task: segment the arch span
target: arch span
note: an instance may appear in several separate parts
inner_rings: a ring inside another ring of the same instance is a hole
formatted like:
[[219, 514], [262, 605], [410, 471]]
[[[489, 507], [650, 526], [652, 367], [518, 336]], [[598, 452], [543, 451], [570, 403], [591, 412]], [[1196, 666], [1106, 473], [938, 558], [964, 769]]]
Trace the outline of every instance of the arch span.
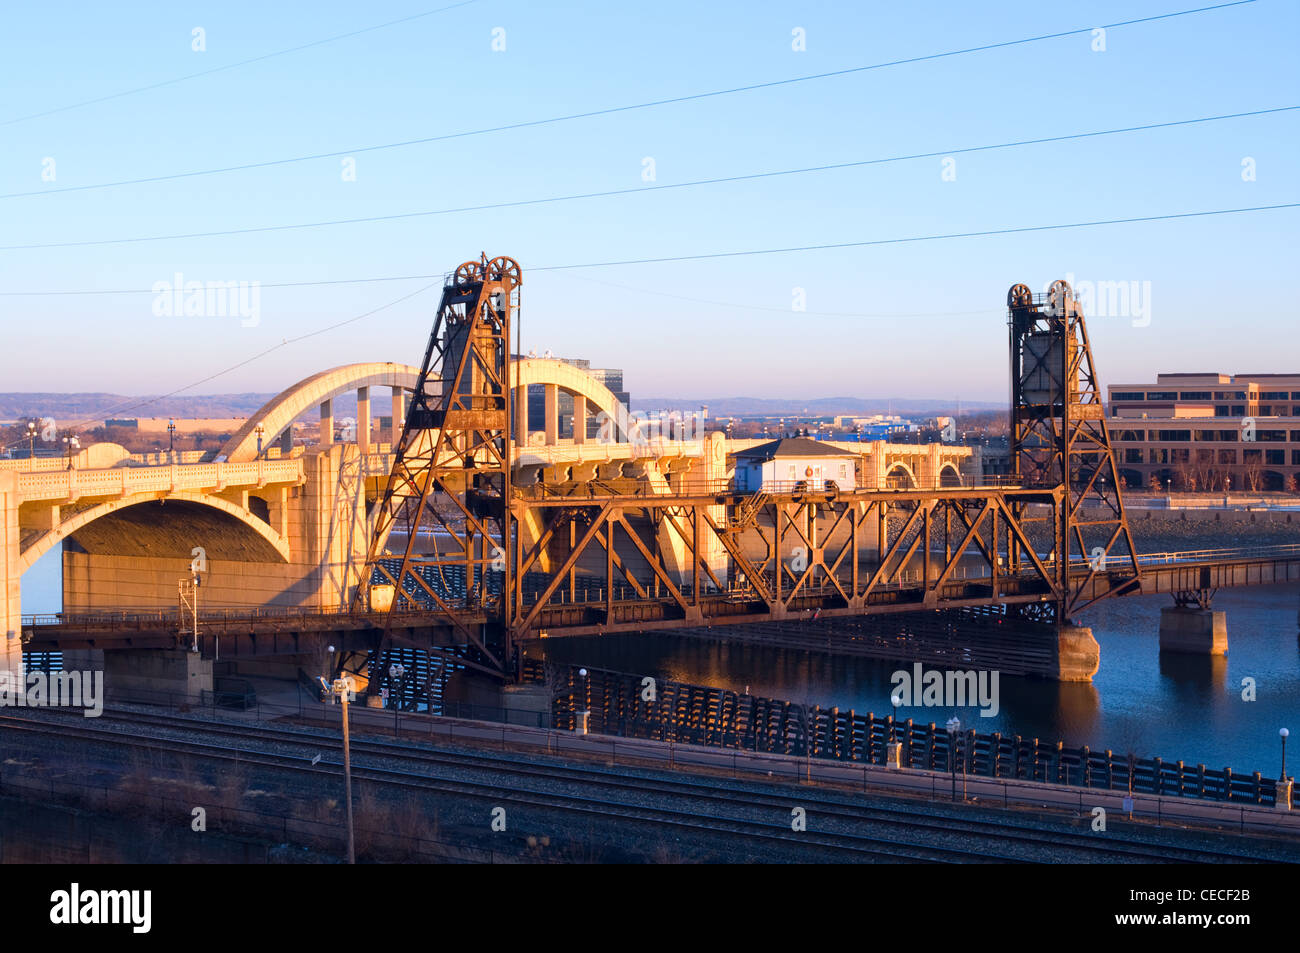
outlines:
[[[560, 360], [544, 358], [528, 358], [515, 361], [512, 386], [516, 393], [532, 385], [552, 385], [573, 396], [583, 398], [586, 413], [592, 415], [603, 413], [616, 424], [618, 433], [626, 435], [629, 426], [628, 410], [606, 386], [578, 367]], [[529, 430], [533, 429], [533, 422], [529, 420]]]
[[[242, 550], [241, 556], [260, 557], [260, 561], [290, 563], [291, 557], [288, 540], [251, 512], [228, 500], [216, 496], [190, 492], [179, 492], [169, 495], [163, 502], [152, 498], [116, 500], [96, 505], [76, 513], [61, 521], [57, 528], [42, 534], [20, 553], [18, 570], [20, 575], [56, 545], [103, 518], [159, 502], [161, 510], [169, 503], [178, 503], [225, 514], [256, 535], [232, 542]], [[193, 545], [204, 545], [210, 558], [227, 558], [220, 544], [197, 538], [200, 534], [191, 534], [174, 543], [164, 555], [189, 556]], [[172, 526], [165, 531], [172, 535], [179, 531], [180, 526]]]
[[918, 484], [915, 474], [909, 466], [902, 462], [895, 462], [887, 471], [885, 475], [885, 483], [887, 488], [896, 488], [909, 489], [916, 488]]
[[943, 488], [949, 488], [960, 487], [964, 486], [959, 468], [953, 463], [949, 462], [942, 465], [939, 472], [939, 485]]
[[419, 369], [405, 364], [372, 362], [343, 365], [320, 372], [302, 380], [287, 388], [249, 417], [241, 428], [220, 450], [225, 459], [234, 462], [254, 460], [257, 454], [257, 426], [263, 426], [263, 446], [269, 445], [295, 420], [315, 406], [361, 387], [386, 386], [413, 391], [418, 381]]
[[[344, 365], [319, 372], [288, 387], [253, 414], [219, 451], [229, 462], [252, 461], [257, 456], [257, 426], [263, 427], [263, 446], [270, 445], [295, 420], [322, 403], [363, 387], [386, 386], [413, 392], [418, 383], [419, 369], [410, 365], [374, 362]], [[576, 366], [557, 360], [541, 358], [527, 358], [514, 361], [513, 387], [521, 388], [533, 385], [554, 385], [568, 393], [585, 399], [589, 413], [605, 413], [618, 422], [620, 431], [626, 430], [626, 409], [606, 386]]]

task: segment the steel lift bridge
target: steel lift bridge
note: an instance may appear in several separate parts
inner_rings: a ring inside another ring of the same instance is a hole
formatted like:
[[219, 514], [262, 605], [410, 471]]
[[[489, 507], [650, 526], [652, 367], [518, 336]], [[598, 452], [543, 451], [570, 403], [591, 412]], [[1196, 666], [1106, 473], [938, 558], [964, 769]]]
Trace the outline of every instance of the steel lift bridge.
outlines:
[[[517, 360], [521, 272], [515, 260], [483, 256], [448, 275], [422, 364], [400, 379], [414, 389], [394, 451], [346, 508], [347, 542], [329, 568], [338, 597], [311, 603], [208, 608], [179, 626], [175, 608], [88, 609], [22, 619], [22, 652], [104, 650], [125, 661], [133, 652], [198, 647], [204, 659], [267, 656], [313, 659], [331, 651], [330, 668], [369, 674], [367, 692], [388, 688], [388, 659], [408, 660], [417, 673], [395, 685], [405, 704], [433, 698], [452, 671], [485, 678], [488, 687], [531, 677], [521, 649], [544, 637], [673, 631], [966, 668], [990, 668], [1063, 680], [1089, 680], [1100, 664], [1097, 642], [1074, 618], [1102, 598], [1133, 593], [1169, 593], [1185, 618], [1167, 620], [1187, 629], [1195, 651], [1215, 652], [1217, 636], [1203, 624], [1216, 588], [1300, 581], [1300, 545], [1185, 553], [1135, 554], [1084, 320], [1068, 284], [1058, 280], [1043, 296], [1018, 283], [1008, 293], [1011, 473], [1004, 477], [957, 476], [934, 467], [911, 482], [897, 480], [878, 454], [847, 453], [858, 469], [854, 481], [766, 483], [760, 492], [738, 492], [728, 478], [725, 436], [688, 441], [648, 440], [616, 401], [604, 407], [599, 436], [586, 432], [586, 408], [571, 447], [559, 447], [557, 408], [547, 406], [547, 446], [531, 448], [517, 436], [525, 432], [530, 362]], [[69, 506], [68, 522], [131, 507], [148, 493], [186, 497], [184, 466], [11, 474], [6, 513], [15, 527], [23, 494], [58, 503], [88, 492], [105, 502], [83, 512]], [[301, 481], [306, 463], [297, 459], [189, 466], [198, 487]], [[274, 542], [283, 536], [223, 498], [211, 499]], [[31, 531], [50, 535], [56, 516], [40, 511]], [[326, 519], [335, 519], [338, 500], [323, 491]], [[193, 515], [169, 506], [182, 529]]]
[[[1009, 292], [1012, 475], [976, 485], [925, 489], [873, 485], [860, 477], [855, 490], [800, 484], [740, 494], [724, 479], [680, 482], [665, 493], [647, 493], [643, 484], [618, 479], [523, 486], [511, 484], [515, 402], [527, 392], [513, 386], [522, 272], [514, 259], [484, 257], [461, 264], [447, 280], [385, 491], [378, 502], [372, 546], [352, 606], [354, 614], [384, 612], [380, 649], [402, 646], [452, 653], [460, 665], [508, 680], [519, 676], [521, 643], [533, 638], [950, 610], [994, 612], [1053, 634], [1069, 626], [1072, 614], [1107, 596], [1141, 591], [1143, 574], [1129, 531], [1083, 316], [1064, 280], [1040, 296], [1018, 283]], [[429, 639], [431, 617], [443, 635]]]

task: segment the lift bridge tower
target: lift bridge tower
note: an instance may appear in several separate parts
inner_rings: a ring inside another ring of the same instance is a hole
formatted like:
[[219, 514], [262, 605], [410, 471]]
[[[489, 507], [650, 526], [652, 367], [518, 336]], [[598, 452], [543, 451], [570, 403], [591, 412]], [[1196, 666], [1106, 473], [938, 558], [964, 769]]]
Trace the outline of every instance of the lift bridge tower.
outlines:
[[[484, 256], [464, 263], [448, 276], [394, 458], [392, 471], [373, 517], [372, 541], [353, 604], [354, 609], [389, 607], [389, 613], [428, 610], [451, 622], [459, 637], [457, 664], [501, 677], [518, 664], [510, 637], [513, 552], [509, 521], [513, 424], [512, 389], [512, 329], [517, 331], [521, 271], [512, 258]], [[391, 642], [386, 625], [380, 652]]]
[[[1012, 508], [1022, 525], [1038, 527], [1032, 541], [1047, 552], [1045, 564], [1052, 573], [1058, 598], [1019, 609], [1020, 615], [1064, 626], [1074, 613], [1103, 598], [1141, 590], [1139, 564], [1123, 506], [1122, 489], [1110, 441], [1100, 389], [1083, 314], [1067, 281], [1057, 280], [1043, 295], [1036, 295], [1024, 284], [1015, 284], [1008, 292], [1011, 376], [1010, 455], [1012, 477], [1023, 486], [1052, 488], [1056, 501], [1050, 512], [1028, 512], [1030, 505], [1017, 503]], [[1029, 555], [1013, 537], [1006, 544], [1013, 572]], [[1072, 562], [1077, 575], [1069, 576]]]

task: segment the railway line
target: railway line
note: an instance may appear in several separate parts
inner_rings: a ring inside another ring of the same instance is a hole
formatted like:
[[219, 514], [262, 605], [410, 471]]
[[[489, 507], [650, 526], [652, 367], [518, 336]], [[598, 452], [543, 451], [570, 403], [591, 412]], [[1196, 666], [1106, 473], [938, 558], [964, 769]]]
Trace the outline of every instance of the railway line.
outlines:
[[[445, 795], [567, 817], [655, 826], [662, 832], [719, 837], [725, 841], [790, 848], [805, 856], [842, 861], [927, 862], [1120, 862], [1251, 863], [1263, 859], [1260, 853], [1166, 842], [1165, 832], [1127, 831], [1121, 836], [1076, 830], [1013, 814], [990, 818], [919, 803], [866, 802], [840, 789], [803, 787], [788, 790], [771, 782], [734, 781], [703, 775], [685, 775], [646, 770], [634, 775], [580, 762], [553, 763], [506, 753], [441, 749], [371, 737], [354, 737], [351, 746], [355, 778], [420, 793]], [[91, 740], [228, 761], [294, 774], [300, 779], [328, 778], [336, 784], [341, 768], [341, 740], [312, 729], [226, 723], [114, 709], [91, 726], [59, 717], [0, 715], [0, 731], [52, 734], [82, 742]], [[792, 831], [789, 820], [793, 806], [805, 807], [809, 829]], [[196, 735], [202, 739], [171, 737], [156, 732]]]

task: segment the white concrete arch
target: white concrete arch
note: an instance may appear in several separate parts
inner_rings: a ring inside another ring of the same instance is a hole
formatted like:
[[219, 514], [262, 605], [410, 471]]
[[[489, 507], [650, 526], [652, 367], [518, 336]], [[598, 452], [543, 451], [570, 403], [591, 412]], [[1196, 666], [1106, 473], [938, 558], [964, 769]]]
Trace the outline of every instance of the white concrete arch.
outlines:
[[[60, 522], [56, 529], [44, 533], [21, 551], [19, 559], [19, 575], [24, 573], [52, 548], [93, 521], [127, 508], [156, 500], [155, 495], [131, 499], [115, 500], [94, 506], [75, 514]], [[283, 562], [288, 563], [292, 560], [288, 540], [260, 518], [242, 507], [218, 496], [192, 492], [175, 492], [166, 495], [165, 502], [184, 501], [218, 510], [230, 516], [254, 532], [273, 548]]]
[[[229, 462], [253, 461], [257, 455], [257, 426], [263, 426], [263, 446], [269, 446], [293, 421], [317, 406], [322, 407], [322, 420], [333, 420], [327, 405], [335, 398], [350, 391], [383, 386], [411, 393], [418, 384], [419, 369], [410, 365], [374, 362], [344, 365], [319, 372], [287, 388], [253, 414], [219, 451]], [[625, 433], [627, 410], [607, 387], [576, 366], [552, 359], [529, 358], [515, 361], [512, 386], [517, 389], [535, 385], [549, 386], [573, 395], [588, 414], [605, 413], [617, 422], [619, 433]]]
[[[544, 358], [528, 358], [515, 361], [512, 388], [516, 396], [515, 402], [518, 438], [521, 444], [529, 445], [528, 432], [534, 431], [543, 435], [545, 444], [554, 444], [558, 438], [557, 394], [562, 391], [575, 397], [575, 442], [585, 442], [585, 415], [605, 414], [616, 427], [616, 433], [626, 437], [629, 424], [628, 410], [606, 386], [578, 367], [559, 360]], [[527, 419], [526, 387], [539, 384], [548, 388], [545, 420], [535, 422]]]
[[889, 466], [885, 474], [885, 482], [887, 487], [891, 477], [900, 472], [906, 475], [910, 481], [910, 488], [915, 488], [920, 486], [915, 473], [909, 465], [900, 461]]
[[946, 462], [940, 468], [938, 476], [938, 482], [940, 487], [944, 487], [944, 476], [945, 472], [950, 472], [956, 481], [954, 485], [960, 487], [964, 485], [959, 467], [954, 462]]
[[405, 364], [373, 362], [344, 365], [319, 372], [287, 388], [253, 414], [220, 450], [228, 461], [236, 462], [254, 460], [257, 455], [257, 425], [263, 426], [263, 447], [269, 445], [296, 419], [316, 406], [322, 406], [322, 419], [332, 421], [332, 413], [327, 418], [325, 408], [335, 398], [347, 392], [375, 386], [384, 386], [408, 392], [413, 391], [418, 381], [419, 369]]

